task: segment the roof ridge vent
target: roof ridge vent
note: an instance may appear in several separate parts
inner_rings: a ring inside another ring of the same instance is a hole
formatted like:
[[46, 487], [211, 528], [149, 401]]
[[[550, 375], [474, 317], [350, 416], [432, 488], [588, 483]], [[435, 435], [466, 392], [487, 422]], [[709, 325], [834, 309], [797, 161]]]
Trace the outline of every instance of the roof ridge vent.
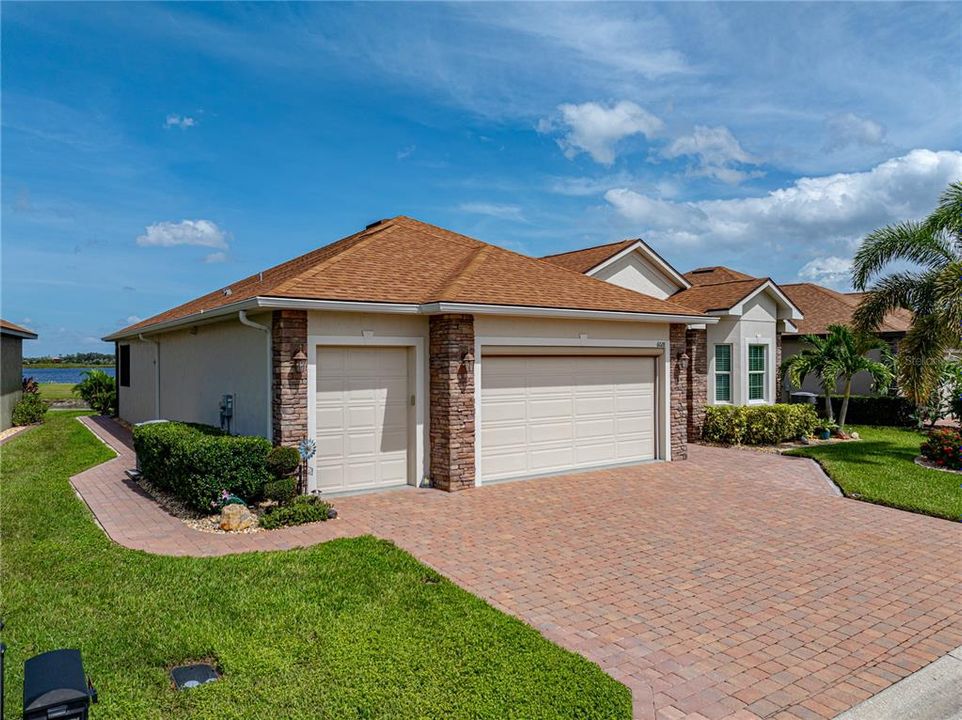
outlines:
[[380, 225], [385, 222], [386, 222], [387, 218], [383, 218], [372, 222], [365, 226], [365, 230], [371, 229]]

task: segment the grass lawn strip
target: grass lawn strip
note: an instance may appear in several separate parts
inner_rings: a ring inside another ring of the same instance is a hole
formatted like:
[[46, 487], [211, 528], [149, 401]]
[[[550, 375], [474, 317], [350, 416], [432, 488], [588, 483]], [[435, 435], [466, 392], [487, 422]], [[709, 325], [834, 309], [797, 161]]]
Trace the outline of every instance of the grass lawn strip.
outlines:
[[962, 519], [962, 476], [922, 467], [915, 463], [924, 434], [913, 430], [885, 427], [853, 426], [848, 429], [859, 431], [861, 441], [808, 447], [792, 450], [789, 454], [813, 458], [820, 464], [847, 496], [893, 507], [957, 521]]
[[42, 398], [49, 401], [68, 400], [79, 400], [78, 396], [72, 393], [73, 383], [38, 383], [40, 394]]
[[[75, 419], [77, 412], [48, 413], [46, 424], [0, 447], [1, 486], [0, 531], [3, 553], [2, 615], [6, 621], [7, 667], [6, 710], [10, 717], [19, 717], [24, 658], [57, 647], [78, 647], [102, 700], [96, 709], [97, 720], [187, 718], [621, 718], [631, 717], [631, 693], [592, 663], [545, 640], [539, 633], [441, 578], [394, 545], [372, 537], [337, 540], [307, 549], [211, 558], [170, 558], [124, 549], [105, 538], [69, 486], [69, 477], [114, 455]], [[184, 693], [173, 690], [166, 670], [186, 660], [215, 658], [224, 679]]]

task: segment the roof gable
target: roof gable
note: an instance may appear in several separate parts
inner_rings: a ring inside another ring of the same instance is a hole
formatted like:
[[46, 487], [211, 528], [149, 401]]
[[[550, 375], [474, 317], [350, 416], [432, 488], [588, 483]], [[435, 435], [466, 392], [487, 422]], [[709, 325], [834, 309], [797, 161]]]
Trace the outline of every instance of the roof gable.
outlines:
[[758, 279], [753, 276], [722, 266], [710, 266], [695, 269], [685, 273], [684, 276], [692, 286], [701, 286], [747, 280]]
[[645, 261], [674, 285], [682, 289], [690, 286], [688, 280], [669, 263], [642, 240], [638, 238], [583, 249], [555, 255], [544, 256], [542, 259], [570, 270], [589, 275], [593, 275], [610, 264], [633, 252], [639, 253]]
[[595, 311], [694, 316], [698, 314], [686, 306], [650, 297], [574, 272], [547, 261], [526, 256], [429, 224], [401, 216], [372, 224], [360, 232], [242, 280], [114, 333], [110, 338], [132, 335], [158, 324], [179, 320], [246, 300], [260, 297], [356, 302], [425, 305], [433, 303], [462, 303]]

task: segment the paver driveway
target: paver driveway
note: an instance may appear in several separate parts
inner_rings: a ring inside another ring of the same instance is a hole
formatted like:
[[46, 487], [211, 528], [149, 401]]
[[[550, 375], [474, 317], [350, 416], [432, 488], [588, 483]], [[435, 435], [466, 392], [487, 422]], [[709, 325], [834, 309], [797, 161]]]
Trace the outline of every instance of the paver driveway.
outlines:
[[[189, 550], [201, 554], [296, 545], [365, 532], [389, 538], [470, 591], [540, 629], [549, 638], [592, 659], [633, 690], [637, 718], [830, 718], [962, 644], [962, 528], [958, 524], [840, 498], [811, 461], [740, 451], [693, 447], [686, 463], [653, 464], [482, 487], [457, 494], [409, 490], [341, 498], [335, 503], [345, 519], [296, 529], [297, 533], [247, 535], [242, 546], [217, 545], [236, 538], [190, 532], [201, 537]], [[73, 480], [115, 539], [143, 548], [122, 533], [102, 485], [110, 462]]]

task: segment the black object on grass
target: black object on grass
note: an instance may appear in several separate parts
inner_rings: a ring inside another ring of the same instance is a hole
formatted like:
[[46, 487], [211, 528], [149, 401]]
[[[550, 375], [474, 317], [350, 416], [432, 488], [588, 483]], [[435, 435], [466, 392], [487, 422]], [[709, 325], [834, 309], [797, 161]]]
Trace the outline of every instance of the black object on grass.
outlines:
[[75, 649], [61, 649], [34, 656], [24, 663], [24, 683], [23, 720], [47, 720], [54, 717], [60, 720], [87, 720], [90, 705], [97, 702], [97, 694], [84, 672], [80, 651]]
[[183, 690], [200, 686], [215, 681], [220, 677], [214, 667], [208, 664], [201, 663], [175, 667], [169, 672], [178, 690]]

